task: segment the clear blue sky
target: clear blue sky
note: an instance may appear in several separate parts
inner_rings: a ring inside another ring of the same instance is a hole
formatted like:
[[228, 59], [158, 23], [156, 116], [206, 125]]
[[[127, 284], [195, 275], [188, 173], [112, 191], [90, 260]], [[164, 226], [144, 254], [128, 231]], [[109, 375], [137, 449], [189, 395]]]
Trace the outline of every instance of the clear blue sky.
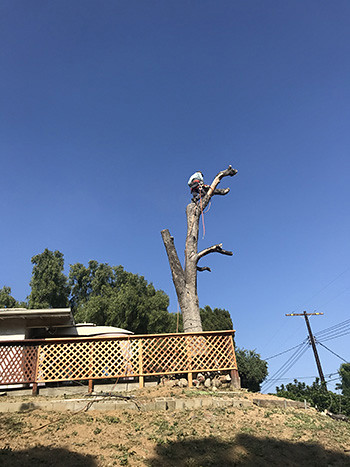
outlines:
[[[350, 279], [349, 162], [350, 132], [350, 2], [342, 1], [183, 1], [28, 1], [4, 0], [0, 4], [1, 116], [1, 173], [0, 286], [9, 285], [15, 298], [23, 301], [30, 291], [31, 257], [47, 248], [64, 252], [66, 268], [77, 262], [87, 263], [92, 258], [143, 275], [170, 296], [170, 311], [176, 311], [177, 304], [160, 230], [169, 227], [181, 257], [185, 245], [185, 207], [190, 198], [186, 180], [197, 169], [203, 170], [206, 182], [231, 163], [240, 173], [222, 184], [231, 188], [229, 196], [214, 199], [205, 219], [206, 235], [199, 248], [222, 242], [225, 249], [233, 249], [234, 257], [211, 255], [200, 264], [212, 267], [212, 273], [201, 273], [198, 282], [200, 305], [229, 309], [234, 323], [237, 344], [267, 357], [299, 343], [307, 336], [303, 318], [285, 318], [285, 313], [317, 310], [326, 314], [310, 320], [315, 332], [349, 318]], [[285, 376], [291, 378], [317, 375], [310, 349]], [[342, 361], [323, 348], [319, 351], [326, 375], [337, 371]], [[349, 360], [349, 335], [326, 343], [335, 352]], [[290, 354], [271, 360], [270, 375], [282, 365]]]

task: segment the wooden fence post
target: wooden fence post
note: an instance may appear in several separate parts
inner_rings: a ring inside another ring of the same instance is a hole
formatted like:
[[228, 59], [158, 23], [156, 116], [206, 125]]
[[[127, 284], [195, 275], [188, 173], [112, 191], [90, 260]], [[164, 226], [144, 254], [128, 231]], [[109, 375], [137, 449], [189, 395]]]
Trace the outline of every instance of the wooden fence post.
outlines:
[[231, 375], [231, 386], [237, 389], [239, 389], [241, 388], [241, 384], [239, 374], [237, 369], [234, 369], [230, 371]]
[[92, 377], [93, 375], [93, 358], [94, 342], [90, 342], [89, 349], [89, 375], [90, 377], [88, 381], [88, 394], [90, 394], [93, 392], [94, 388], [94, 382]]
[[36, 350], [35, 361], [34, 382], [33, 380], [32, 395], [34, 396], [38, 395], [38, 384], [37, 379], [38, 381], [39, 362], [40, 352], [41, 346], [37, 346]]
[[89, 394], [93, 393], [94, 387], [94, 381], [93, 379], [89, 379], [88, 382], [88, 392]]
[[187, 354], [188, 370], [188, 386], [191, 387], [193, 386], [192, 379], [192, 367], [191, 352], [189, 346], [189, 337], [191, 336], [186, 336], [186, 346]]
[[142, 388], [144, 387], [144, 383], [143, 368], [143, 352], [142, 339], [140, 339], [139, 342], [139, 387]]
[[235, 368], [230, 371], [231, 377], [231, 386], [235, 388], [240, 389], [241, 387], [241, 382], [238, 371], [236, 358], [234, 344], [233, 339], [233, 335], [231, 335], [230, 338], [231, 349], [232, 349], [235, 366]]

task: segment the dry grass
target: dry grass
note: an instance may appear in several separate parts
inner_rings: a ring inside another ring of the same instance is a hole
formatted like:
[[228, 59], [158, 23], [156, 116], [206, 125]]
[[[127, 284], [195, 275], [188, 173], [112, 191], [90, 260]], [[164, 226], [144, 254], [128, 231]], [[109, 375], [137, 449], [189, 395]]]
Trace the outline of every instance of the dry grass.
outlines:
[[[314, 410], [288, 409], [268, 409], [255, 406], [247, 409], [227, 408], [214, 408], [168, 412], [147, 412], [129, 411], [104, 413], [91, 411], [72, 416], [68, 413], [61, 414], [36, 411], [25, 414], [0, 414], [0, 466], [76, 466], [144, 465], [153, 466], [231, 466], [237, 465], [254, 466], [350, 466], [350, 424], [335, 421], [319, 414]], [[138, 393], [138, 397], [144, 399], [162, 395], [172, 395], [178, 397], [196, 397], [192, 391], [160, 389]], [[240, 397], [252, 398], [250, 394], [242, 393]]]

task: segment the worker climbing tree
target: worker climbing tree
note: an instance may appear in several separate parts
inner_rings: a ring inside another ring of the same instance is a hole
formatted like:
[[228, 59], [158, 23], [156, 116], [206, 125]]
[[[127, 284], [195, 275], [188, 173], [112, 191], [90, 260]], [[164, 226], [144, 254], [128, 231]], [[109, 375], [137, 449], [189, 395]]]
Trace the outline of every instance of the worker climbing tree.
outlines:
[[[210, 185], [204, 184], [203, 174], [201, 171], [197, 171], [189, 178], [188, 184], [191, 190], [192, 198], [192, 202], [198, 202], [209, 191]], [[223, 195], [227, 194], [227, 190], [223, 189], [214, 189], [213, 195]]]
[[183, 269], [175, 247], [174, 240], [168, 229], [164, 229], [161, 233], [168, 257], [169, 263], [176, 292], [183, 317], [183, 322], [184, 332], [201, 332], [202, 328], [197, 290], [197, 271], [210, 271], [210, 267], [202, 267], [198, 266], [199, 260], [210, 253], [218, 253], [226, 255], [232, 255], [233, 253], [222, 248], [222, 244], [217, 244], [198, 252], [198, 243], [199, 223], [200, 217], [206, 207], [209, 203], [213, 195], [225, 195], [229, 193], [230, 188], [220, 189], [216, 188], [220, 182], [224, 177], [236, 175], [237, 171], [230, 166], [226, 170], [219, 172], [214, 179], [211, 185], [205, 185], [202, 173], [198, 171], [191, 176], [188, 182], [191, 190], [192, 198], [186, 209], [187, 223], [187, 231], [185, 253], [185, 265]]

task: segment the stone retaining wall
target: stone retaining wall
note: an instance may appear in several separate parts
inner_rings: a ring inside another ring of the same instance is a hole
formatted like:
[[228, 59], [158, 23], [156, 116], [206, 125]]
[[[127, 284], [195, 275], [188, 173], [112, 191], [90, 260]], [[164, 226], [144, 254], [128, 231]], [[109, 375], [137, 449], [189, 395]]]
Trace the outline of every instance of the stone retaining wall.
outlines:
[[99, 400], [89, 399], [79, 399], [26, 402], [8, 401], [0, 402], [0, 412], [26, 412], [34, 410], [57, 411], [75, 411], [84, 410], [85, 406], [89, 410], [106, 411], [127, 410], [155, 411], [192, 409], [210, 407], [232, 407], [243, 408], [253, 406], [252, 402], [248, 400], [241, 400], [229, 398], [216, 397], [194, 398], [190, 398], [158, 397], [154, 401], [146, 402], [141, 402], [129, 400], [97, 399]]

